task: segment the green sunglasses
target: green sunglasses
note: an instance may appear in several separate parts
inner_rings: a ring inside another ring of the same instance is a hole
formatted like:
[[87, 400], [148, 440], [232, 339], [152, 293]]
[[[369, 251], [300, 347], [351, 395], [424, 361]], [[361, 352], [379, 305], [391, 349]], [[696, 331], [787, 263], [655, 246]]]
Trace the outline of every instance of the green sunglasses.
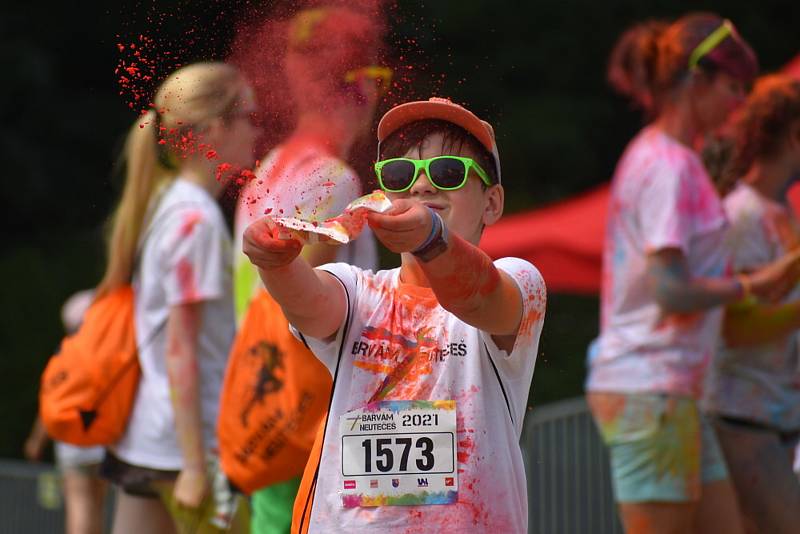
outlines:
[[415, 183], [419, 175], [419, 171], [423, 168], [430, 183], [438, 189], [448, 191], [456, 190], [462, 188], [466, 183], [470, 169], [474, 169], [486, 186], [493, 186], [492, 182], [488, 175], [480, 165], [471, 158], [447, 155], [426, 159], [394, 158], [376, 162], [374, 166], [380, 187], [386, 192], [400, 193], [409, 190]]

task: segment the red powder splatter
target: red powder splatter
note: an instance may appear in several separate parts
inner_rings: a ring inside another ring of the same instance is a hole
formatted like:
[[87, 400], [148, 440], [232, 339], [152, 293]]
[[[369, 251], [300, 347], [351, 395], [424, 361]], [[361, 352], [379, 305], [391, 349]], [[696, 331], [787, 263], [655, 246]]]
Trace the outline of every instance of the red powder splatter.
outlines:
[[457, 458], [459, 463], [465, 464], [469, 459], [474, 449], [475, 445], [473, 440], [469, 437], [465, 437], [457, 442], [458, 447]]
[[215, 159], [218, 157], [217, 154], [218, 153], [214, 150], [208, 150], [206, 153], [206, 158], [210, 160]]
[[202, 214], [199, 212], [191, 212], [184, 217], [181, 223], [179, 231], [179, 236], [182, 238], [186, 238], [190, 236], [193, 231], [195, 227], [202, 219]]
[[223, 181], [224, 177], [223, 175], [227, 174], [234, 167], [229, 163], [221, 163], [217, 165], [216, 173], [216, 177], [217, 181]]

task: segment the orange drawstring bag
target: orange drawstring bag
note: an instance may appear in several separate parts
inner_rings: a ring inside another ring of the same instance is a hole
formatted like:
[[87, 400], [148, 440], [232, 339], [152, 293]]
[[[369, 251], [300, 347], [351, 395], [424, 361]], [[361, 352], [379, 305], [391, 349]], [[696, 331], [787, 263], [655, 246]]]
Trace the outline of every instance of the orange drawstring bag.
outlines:
[[140, 374], [134, 324], [134, 302], [132, 286], [126, 285], [113, 290], [94, 301], [87, 311], [80, 329], [75, 334], [64, 339], [58, 353], [51, 357], [42, 375], [39, 396], [39, 413], [47, 432], [54, 439], [79, 446], [112, 445], [120, 439], [126, 427], [137, 392]]
[[220, 400], [218, 431], [220, 460], [224, 473], [238, 489], [248, 494], [258, 489], [294, 478], [302, 474], [314, 442], [320, 422], [328, 407], [332, 380], [328, 370], [301, 341], [294, 337], [280, 307], [264, 289], [260, 289], [250, 304], [231, 350]]

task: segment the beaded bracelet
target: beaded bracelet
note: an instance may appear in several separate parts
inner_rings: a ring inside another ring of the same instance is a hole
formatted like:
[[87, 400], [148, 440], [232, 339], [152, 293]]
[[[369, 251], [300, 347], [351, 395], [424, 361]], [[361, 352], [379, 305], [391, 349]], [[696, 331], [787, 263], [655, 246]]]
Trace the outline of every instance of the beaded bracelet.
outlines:
[[443, 222], [440, 216], [431, 208], [426, 206], [430, 212], [432, 217], [432, 228], [426, 240], [418, 247], [411, 251], [412, 254], [416, 254], [424, 249], [438, 237], [442, 233]]

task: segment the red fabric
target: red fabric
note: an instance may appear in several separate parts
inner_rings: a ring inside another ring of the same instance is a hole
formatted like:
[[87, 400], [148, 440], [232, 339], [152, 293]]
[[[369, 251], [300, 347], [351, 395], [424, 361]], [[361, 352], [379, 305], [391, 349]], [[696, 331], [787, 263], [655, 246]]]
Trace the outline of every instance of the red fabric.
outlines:
[[550, 292], [597, 294], [600, 288], [603, 243], [609, 191], [608, 183], [589, 192], [535, 211], [511, 215], [503, 218], [496, 224], [487, 228], [481, 242], [481, 248], [493, 258], [508, 256], [523, 258], [536, 265], [542, 274]]
[[796, 183], [790, 187], [787, 193], [787, 197], [789, 205], [796, 217], [800, 218], [800, 183]]
[[783, 67], [782, 71], [783, 73], [796, 79], [800, 79], [800, 54], [797, 55]]

